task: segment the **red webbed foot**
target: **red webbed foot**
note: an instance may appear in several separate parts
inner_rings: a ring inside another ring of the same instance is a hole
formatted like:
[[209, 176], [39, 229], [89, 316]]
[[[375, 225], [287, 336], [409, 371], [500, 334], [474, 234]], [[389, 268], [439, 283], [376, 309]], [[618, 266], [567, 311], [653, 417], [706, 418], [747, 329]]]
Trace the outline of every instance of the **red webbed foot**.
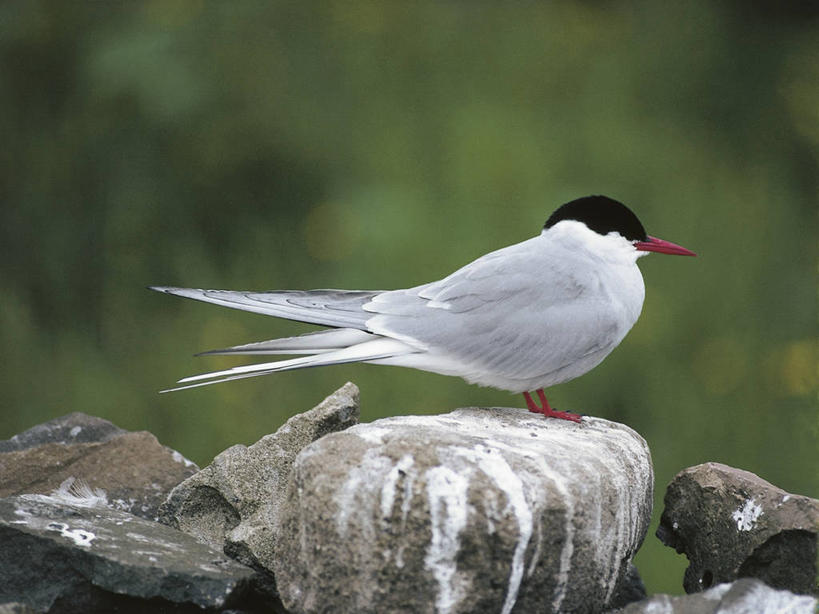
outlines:
[[536, 392], [541, 402], [542, 406], [538, 406], [534, 401], [528, 391], [523, 393], [526, 400], [527, 406], [530, 412], [542, 414], [546, 417], [561, 419], [581, 423], [581, 415], [563, 411], [556, 411], [550, 407], [543, 390], [539, 388]]

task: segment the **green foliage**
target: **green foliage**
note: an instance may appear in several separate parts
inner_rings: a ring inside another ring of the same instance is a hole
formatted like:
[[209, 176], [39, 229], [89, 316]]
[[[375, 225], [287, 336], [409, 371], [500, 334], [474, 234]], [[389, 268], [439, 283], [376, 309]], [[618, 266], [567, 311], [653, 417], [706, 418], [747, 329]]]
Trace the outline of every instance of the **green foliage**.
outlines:
[[[651, 233], [693, 248], [699, 259], [651, 257], [641, 261], [648, 291], [642, 318], [620, 348], [589, 376], [551, 390], [553, 405], [628, 423], [646, 437], [653, 451], [657, 484], [656, 523], [665, 486], [679, 469], [708, 460], [746, 468], [790, 491], [817, 496], [817, 357], [816, 294], [819, 115], [819, 40], [816, 15], [735, 3], [565, 2], [519, 4], [356, 2], [295, 3], [166, 1], [119, 3], [19, 1], [0, 4], [0, 196], [0, 228], [2, 437], [73, 410], [102, 416], [128, 429], [148, 429], [201, 464], [231, 444], [253, 442], [350, 379], [362, 388], [363, 420], [404, 413], [436, 413], [467, 405], [521, 405], [522, 399], [432, 374], [361, 365], [309, 370], [160, 396], [155, 392], [182, 376], [237, 363], [233, 358], [190, 358], [195, 351], [301, 332], [310, 328], [149, 293], [146, 284], [258, 289], [329, 287], [386, 289], [434, 280], [487, 251], [533, 236], [556, 206], [576, 196], [602, 192], [632, 205]], [[649, 535], [637, 561], [651, 591], [679, 592], [684, 560]]]

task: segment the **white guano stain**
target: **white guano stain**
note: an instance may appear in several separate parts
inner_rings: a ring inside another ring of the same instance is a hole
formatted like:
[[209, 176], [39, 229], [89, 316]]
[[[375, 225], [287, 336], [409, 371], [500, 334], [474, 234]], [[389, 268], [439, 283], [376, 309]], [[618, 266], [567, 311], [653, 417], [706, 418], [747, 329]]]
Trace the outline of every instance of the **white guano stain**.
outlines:
[[[392, 477], [394, 471], [397, 475], [397, 479], [394, 485], [392, 494], [387, 497], [393, 499], [398, 482], [403, 475], [403, 488], [402, 492], [400, 529], [402, 536], [406, 529], [406, 525], [412, 506], [413, 492], [415, 480], [417, 476], [417, 471], [414, 466], [414, 460], [411, 455], [407, 454], [400, 459], [395, 467], [390, 472], [389, 476]], [[404, 552], [410, 540], [403, 538], [398, 541], [398, 546], [395, 553], [395, 564], [399, 569], [404, 567]], [[384, 492], [382, 489], [382, 513], [385, 507]], [[385, 524], [389, 524], [387, 518], [382, 515], [382, 520]], [[389, 507], [391, 512], [393, 503], [390, 503]], [[389, 552], [384, 554], [389, 559]]]
[[403, 497], [401, 507], [401, 529], [403, 530], [406, 526], [408, 516], [411, 509], [415, 476], [416, 473], [414, 469], [408, 467], [406, 470], [407, 474], [404, 483]]
[[375, 528], [372, 521], [372, 513], [368, 507], [361, 504], [368, 500], [374, 490], [379, 488], [381, 483], [380, 477], [386, 474], [392, 467], [391, 459], [381, 454], [377, 448], [370, 448], [365, 453], [361, 460], [359, 465], [350, 471], [347, 479], [337, 492], [334, 498], [339, 512], [336, 517], [336, 529], [340, 537], [346, 537], [350, 522], [355, 518], [355, 524], [361, 528], [363, 536], [371, 543], [375, 538]]
[[[630, 477], [639, 476], [639, 481], [653, 482], [650, 468], [645, 465], [644, 461], [647, 455], [647, 450], [642, 448], [641, 440], [632, 438], [625, 442], [619, 442], [630, 448], [627, 453], [621, 454], [612, 453], [613, 474], [607, 484], [616, 491], [617, 512], [614, 527], [614, 546], [611, 550], [611, 557], [604, 568], [610, 570], [603, 585], [605, 589], [605, 603], [610, 602], [622, 570], [622, 561], [634, 554], [634, 544], [640, 538], [637, 534], [640, 512], [632, 497]], [[602, 493], [602, 488], [597, 491]]]
[[179, 452], [174, 450], [172, 453], [172, 457], [175, 462], [186, 465], [184, 467], [196, 467], [195, 463], [191, 461], [185, 457]]
[[565, 522], [564, 526], [565, 540], [559, 558], [560, 563], [557, 575], [557, 584], [552, 602], [553, 611], [559, 612], [566, 595], [569, 584], [569, 575], [571, 568], [571, 558], [574, 552], [575, 527], [574, 522], [574, 501], [562, 475], [552, 472], [551, 478], [562, 499], [565, 509]]
[[739, 508], [732, 514], [732, 518], [737, 524], [737, 531], [748, 531], [754, 528], [758, 519], [763, 513], [762, 507], [756, 503], [752, 496]]
[[[466, 527], [471, 508], [469, 502], [470, 481], [479, 470], [497, 486], [491, 494], [472, 493], [483, 498], [487, 534], [497, 529], [497, 518], [514, 521], [518, 528], [509, 567], [502, 612], [508, 614], [514, 607], [524, 579], [539, 571], [545, 546], [540, 516], [544, 509], [561, 510], [563, 526], [557, 568], [553, 570], [555, 585], [554, 593], [541, 597], [559, 612], [571, 593], [571, 604], [589, 587], [579, 586], [572, 575], [572, 561], [576, 548], [592, 547], [602, 596], [610, 599], [624, 561], [630, 559], [646, 530], [645, 519], [650, 513], [652, 469], [647, 445], [627, 427], [593, 419], [584, 420], [582, 430], [573, 425], [550, 422], [547, 429], [539, 417], [518, 416], [499, 427], [497, 417], [483, 417], [473, 410], [459, 410], [443, 416], [412, 416], [396, 417], [354, 427], [349, 431], [374, 444], [383, 446], [397, 430], [408, 428], [446, 429], [471, 439], [470, 445], [439, 445], [433, 448], [441, 463], [427, 470], [418, 469], [418, 458], [403, 482], [402, 518], [410, 511], [412, 479], [424, 482], [430, 508], [432, 536], [423, 561], [437, 584], [436, 611], [443, 614], [452, 611], [471, 588], [468, 570], [457, 570], [460, 534]], [[342, 491], [356, 488], [369, 489], [367, 482], [378, 482], [374, 508], [368, 513], [370, 523], [380, 511], [382, 520], [391, 515], [402, 482], [393, 459], [388, 468], [378, 473], [359, 474], [366, 462], [348, 474], [347, 481], [337, 493], [337, 503], [363, 504], [365, 498], [343, 496]], [[608, 494], [597, 502], [598, 514], [590, 521], [576, 518], [575, 499], [586, 496], [574, 491], [590, 476], [597, 476]], [[359, 514], [341, 505], [340, 514], [348, 519], [351, 512], [358, 519]], [[404, 564], [398, 551], [394, 560], [399, 567]], [[542, 488], [544, 481], [553, 484], [553, 488]], [[545, 500], [545, 493], [550, 491], [552, 500]]]
[[[38, 514], [29, 509], [17, 508], [14, 512], [16, 516], [22, 517], [22, 520], [11, 521], [12, 524], [23, 524], [35, 530], [41, 531], [58, 532], [63, 537], [70, 540], [79, 547], [90, 548], [92, 540], [97, 539], [97, 535], [90, 531], [79, 528], [71, 528], [69, 524], [61, 522], [54, 521]], [[21, 498], [40, 502], [48, 502], [48, 495], [33, 495], [28, 494], [20, 496]]]
[[[406, 475], [415, 462], [411, 455], [406, 454], [391, 468], [387, 474], [381, 490], [381, 513], [382, 519], [387, 519], [390, 517], [394, 503], [397, 484], [400, 478]], [[402, 521], [406, 522], [406, 515], [409, 511], [405, 493], [404, 501], [402, 504], [402, 508], [407, 504], [406, 510], [402, 510]]]
[[496, 528], [494, 520], [501, 517], [501, 511], [498, 500], [497, 493], [488, 489], [484, 495], [483, 501], [485, 513], [485, 517], [487, 532], [490, 536], [496, 532]]
[[381, 444], [383, 443], [383, 438], [391, 432], [391, 429], [372, 426], [372, 424], [367, 424], [367, 429], [357, 429], [354, 431], [356, 435], [370, 443]]
[[467, 457], [477, 464], [478, 468], [492, 480], [498, 489], [506, 495], [508, 502], [505, 513], [510, 507], [517, 521], [519, 534], [513, 555], [507, 590], [501, 614], [509, 614], [516, 601], [524, 571], [524, 555], [533, 532], [533, 516], [525, 495], [523, 483], [497, 448], [478, 444], [470, 450], [458, 450], [457, 454]]
[[430, 507], [431, 525], [431, 541], [424, 560], [426, 568], [430, 570], [438, 585], [436, 600], [436, 609], [439, 614], [448, 614], [463, 596], [462, 587], [455, 583], [457, 574], [456, 559], [460, 547], [459, 534], [466, 526], [468, 517], [467, 498], [469, 480], [448, 467], [440, 466], [427, 470], [424, 475]]
[[74, 544], [81, 547], [90, 548], [92, 541], [97, 538], [94, 533], [81, 529], [71, 529], [68, 524], [56, 522], [51, 522], [45, 527], [50, 531], [55, 531], [60, 533], [65, 538], [74, 542]]

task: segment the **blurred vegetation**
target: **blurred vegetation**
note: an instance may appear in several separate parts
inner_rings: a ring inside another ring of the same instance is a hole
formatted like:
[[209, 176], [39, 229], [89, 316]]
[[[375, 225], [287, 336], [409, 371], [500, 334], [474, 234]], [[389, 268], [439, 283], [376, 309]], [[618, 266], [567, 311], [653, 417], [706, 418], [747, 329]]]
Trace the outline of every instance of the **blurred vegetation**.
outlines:
[[[104, 417], [128, 429], [146, 429], [202, 465], [231, 444], [253, 442], [351, 379], [362, 388], [363, 420], [398, 414], [443, 412], [464, 405], [522, 405], [521, 398], [437, 375], [364, 365], [307, 370], [161, 396], [156, 391], [187, 375], [237, 363], [231, 358], [193, 358], [196, 351], [307, 331], [310, 327], [150, 293], [147, 284], [245, 289], [406, 287], [441, 277], [480, 254], [534, 236], [556, 205], [583, 194], [606, 193], [631, 205], [651, 233], [695, 249], [699, 259], [651, 257], [641, 261], [648, 292], [642, 317], [622, 346], [593, 373], [549, 391], [555, 406], [625, 422], [645, 436], [653, 451], [656, 474], [655, 526], [666, 484], [681, 468], [710, 460], [745, 468], [790, 491], [819, 496], [817, 381], [817, 154], [819, 150], [819, 25], [815, 9], [735, 2], [563, 2], [520, 4], [357, 2], [302, 3], [167, 1], [119, 3], [30, 2], [0, 3], [0, 223], [0, 343], [3, 353], [1, 438], [75, 409]], [[650, 591], [680, 592], [685, 561], [649, 534], [637, 561]]]

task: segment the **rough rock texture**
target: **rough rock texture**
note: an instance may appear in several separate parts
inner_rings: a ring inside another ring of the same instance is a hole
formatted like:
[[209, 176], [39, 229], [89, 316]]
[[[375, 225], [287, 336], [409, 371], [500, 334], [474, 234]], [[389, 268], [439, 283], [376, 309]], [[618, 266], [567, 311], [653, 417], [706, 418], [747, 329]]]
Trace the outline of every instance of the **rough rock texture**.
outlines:
[[462, 612], [598, 612], [611, 602], [648, 527], [651, 510], [653, 477], [649, 450], [644, 440], [627, 426], [587, 417], [581, 425], [534, 415], [524, 410], [468, 408], [437, 416], [413, 416], [388, 418], [328, 435], [303, 449], [296, 460], [284, 508], [275, 574], [283, 602], [294, 612], [403, 612], [444, 614]]
[[198, 467], [177, 452], [160, 444], [152, 433], [126, 431], [105, 420], [76, 412], [36, 426], [5, 441], [0, 441], [0, 497], [26, 493], [48, 493], [59, 487], [65, 480], [72, 477], [83, 480], [92, 487], [105, 490], [111, 506], [153, 520], [168, 492], [177, 484], [197, 472]]
[[645, 587], [641, 577], [639, 571], [633, 563], [629, 563], [627, 570], [620, 580], [607, 607], [614, 609], [623, 607], [627, 604], [645, 599], [647, 595]]
[[649, 599], [631, 604], [618, 612], [621, 614], [815, 614], [819, 603], [815, 598], [771, 588], [759, 580], [746, 578], [738, 580], [730, 584], [721, 584], [701, 593], [683, 596], [655, 595]]
[[757, 577], [772, 587], [790, 590], [796, 593], [815, 593], [817, 588], [817, 534], [819, 530], [819, 501], [803, 496], [789, 494], [749, 472], [716, 463], [707, 463], [683, 470], [671, 481], [664, 498], [665, 508], [656, 534], [662, 542], [688, 557], [690, 564], [685, 573], [683, 584], [687, 593], [695, 592], [741, 577]]
[[80, 487], [79, 494], [62, 490], [52, 495], [21, 495], [0, 500], [0, 602], [20, 602], [41, 612], [147, 612], [152, 611], [185, 612], [220, 611], [227, 607], [240, 608], [250, 611], [275, 611], [276, 601], [266, 580], [257, 573], [179, 531], [106, 506], [103, 492]]
[[359, 416], [359, 390], [353, 383], [347, 383], [312, 410], [293, 416], [275, 433], [264, 437], [251, 446], [236, 445], [219, 454], [210, 465], [175, 488], [161, 509], [160, 521], [179, 529], [249, 565], [271, 570], [275, 554], [279, 509], [285, 496], [293, 461], [304, 446], [329, 433], [343, 430], [357, 423]]

